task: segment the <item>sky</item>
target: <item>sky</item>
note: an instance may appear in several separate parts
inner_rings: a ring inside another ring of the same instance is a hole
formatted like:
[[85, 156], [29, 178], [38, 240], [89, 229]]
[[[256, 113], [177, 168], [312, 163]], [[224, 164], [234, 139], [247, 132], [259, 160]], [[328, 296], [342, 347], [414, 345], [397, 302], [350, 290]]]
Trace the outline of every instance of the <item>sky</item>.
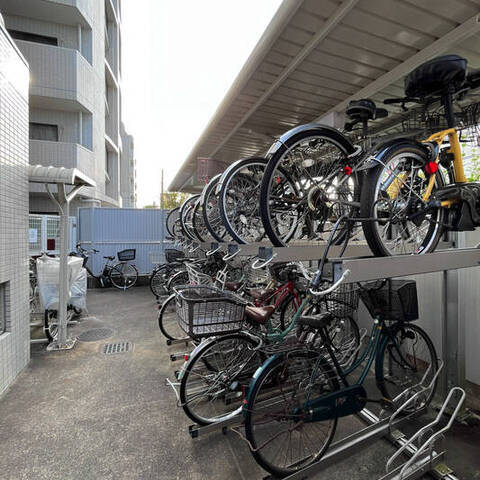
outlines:
[[160, 170], [164, 169], [166, 188], [188, 155], [273, 16], [282, 0], [122, 0], [122, 117], [128, 133], [134, 136], [135, 154], [137, 162], [137, 207], [159, 202], [160, 188]]

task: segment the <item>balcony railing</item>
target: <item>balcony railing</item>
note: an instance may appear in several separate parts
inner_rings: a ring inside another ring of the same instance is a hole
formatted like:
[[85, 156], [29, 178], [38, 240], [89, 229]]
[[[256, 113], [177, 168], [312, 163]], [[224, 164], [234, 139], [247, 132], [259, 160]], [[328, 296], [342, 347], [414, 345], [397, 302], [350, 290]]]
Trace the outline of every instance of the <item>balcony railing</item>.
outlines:
[[50, 97], [79, 104], [90, 111], [93, 110], [96, 79], [92, 67], [79, 51], [72, 49], [17, 40], [17, 45], [29, 63], [31, 76], [30, 94], [42, 97]]
[[95, 164], [93, 152], [80, 145], [75, 143], [59, 142], [39, 140], [30, 140], [30, 164], [37, 164], [45, 166], [52, 166], [70, 168], [76, 168], [91, 178], [95, 180]]

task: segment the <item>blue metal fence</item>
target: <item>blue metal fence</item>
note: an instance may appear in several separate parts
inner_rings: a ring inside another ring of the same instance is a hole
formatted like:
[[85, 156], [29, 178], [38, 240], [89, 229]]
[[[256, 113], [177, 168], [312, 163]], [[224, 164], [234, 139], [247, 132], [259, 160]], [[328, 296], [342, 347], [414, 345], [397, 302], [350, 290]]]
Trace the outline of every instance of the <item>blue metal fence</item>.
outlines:
[[153, 253], [157, 256], [164, 253], [165, 227], [165, 218], [169, 211], [157, 209], [129, 209], [107, 208], [79, 208], [78, 240], [84, 248], [95, 248], [101, 252], [89, 258], [89, 265], [93, 272], [97, 273], [101, 271], [105, 261], [103, 256], [116, 255], [118, 251], [129, 248], [136, 248], [136, 258], [134, 262], [140, 274], [147, 274], [151, 272], [154, 265], [151, 261], [150, 254]]

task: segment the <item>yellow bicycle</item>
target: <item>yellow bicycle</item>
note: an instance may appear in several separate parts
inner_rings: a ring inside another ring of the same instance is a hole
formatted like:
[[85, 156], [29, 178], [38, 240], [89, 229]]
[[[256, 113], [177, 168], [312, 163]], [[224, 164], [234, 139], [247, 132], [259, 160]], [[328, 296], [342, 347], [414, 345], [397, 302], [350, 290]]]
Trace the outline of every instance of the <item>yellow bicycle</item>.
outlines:
[[[446, 55], [432, 60], [420, 66], [405, 78], [405, 98], [384, 100], [386, 104], [399, 103], [405, 109], [405, 103], [416, 102], [428, 107], [438, 103], [442, 106], [447, 128], [434, 133], [421, 142], [402, 137], [381, 145], [366, 160], [367, 173], [362, 186], [360, 213], [365, 237], [373, 253], [379, 256], [402, 254], [421, 254], [431, 252], [435, 249], [444, 231], [462, 231], [473, 230], [480, 225], [480, 183], [468, 182], [465, 175], [458, 131], [463, 127], [453, 110], [454, 100], [463, 97], [480, 86], [480, 69], [467, 74], [467, 60], [456, 55]], [[477, 111], [470, 109], [470, 124], [480, 124], [480, 104], [477, 104], [478, 122], [476, 115]]]

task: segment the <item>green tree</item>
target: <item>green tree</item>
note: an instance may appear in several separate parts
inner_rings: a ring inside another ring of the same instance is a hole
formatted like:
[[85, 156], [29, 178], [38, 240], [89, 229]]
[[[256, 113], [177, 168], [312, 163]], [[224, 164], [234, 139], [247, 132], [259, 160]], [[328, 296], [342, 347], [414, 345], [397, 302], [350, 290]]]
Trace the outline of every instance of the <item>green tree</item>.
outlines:
[[177, 207], [180, 207], [183, 203], [190, 195], [190, 194], [182, 192], [167, 192], [163, 194], [163, 203], [164, 209], [170, 210]]
[[[183, 203], [190, 195], [190, 194], [183, 192], [165, 192], [163, 196], [164, 209], [170, 210], [177, 207], [180, 207]], [[153, 203], [145, 206], [143, 207], [147, 209], [161, 208], [155, 201]]]

